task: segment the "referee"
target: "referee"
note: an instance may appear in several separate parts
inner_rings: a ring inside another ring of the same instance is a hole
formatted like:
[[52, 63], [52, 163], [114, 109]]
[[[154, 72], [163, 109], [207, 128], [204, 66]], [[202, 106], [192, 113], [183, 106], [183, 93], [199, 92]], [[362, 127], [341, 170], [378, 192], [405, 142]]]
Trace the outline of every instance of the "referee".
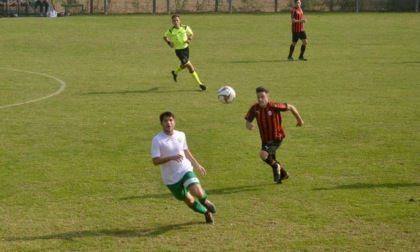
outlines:
[[177, 76], [183, 69], [188, 68], [191, 75], [198, 84], [201, 90], [206, 90], [206, 86], [201, 82], [192, 64], [189, 59], [189, 47], [188, 47], [191, 42], [193, 37], [193, 33], [190, 27], [186, 25], [181, 25], [180, 16], [176, 15], [171, 16], [173, 27], [166, 31], [163, 38], [164, 40], [170, 47], [175, 49], [175, 52], [181, 63], [172, 73], [174, 81], [177, 82]]

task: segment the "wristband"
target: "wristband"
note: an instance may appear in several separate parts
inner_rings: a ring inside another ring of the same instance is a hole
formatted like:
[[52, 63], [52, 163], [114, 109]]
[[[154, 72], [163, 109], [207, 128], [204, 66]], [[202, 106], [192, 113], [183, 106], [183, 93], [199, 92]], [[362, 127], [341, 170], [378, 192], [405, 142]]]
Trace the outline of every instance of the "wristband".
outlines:
[[171, 45], [171, 42], [169, 41], [166, 43], [169, 45]]

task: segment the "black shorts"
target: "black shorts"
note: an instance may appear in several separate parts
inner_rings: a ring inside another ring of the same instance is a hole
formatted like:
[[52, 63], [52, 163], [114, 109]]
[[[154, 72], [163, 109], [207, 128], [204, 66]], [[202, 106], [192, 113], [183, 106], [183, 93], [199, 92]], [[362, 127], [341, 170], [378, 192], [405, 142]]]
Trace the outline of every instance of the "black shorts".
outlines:
[[302, 39], [307, 39], [307, 36], [305, 31], [301, 32], [293, 32], [292, 35], [292, 40], [293, 42], [297, 42], [299, 39], [304, 40]]
[[282, 140], [272, 140], [264, 144], [263, 142], [261, 150], [263, 150], [269, 153], [270, 154], [275, 154], [276, 151], [280, 146], [282, 142]]
[[188, 63], [189, 59], [189, 47], [187, 47], [187, 48], [175, 50], [175, 52], [177, 56], [180, 60], [182, 65], [184, 65]]

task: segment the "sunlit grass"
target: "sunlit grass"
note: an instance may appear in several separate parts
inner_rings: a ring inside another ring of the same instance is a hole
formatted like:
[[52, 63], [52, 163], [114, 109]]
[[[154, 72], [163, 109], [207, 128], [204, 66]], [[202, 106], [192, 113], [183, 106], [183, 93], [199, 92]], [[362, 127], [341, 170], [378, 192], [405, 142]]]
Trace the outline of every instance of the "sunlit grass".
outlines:
[[[162, 40], [163, 32], [171, 26], [170, 16], [86, 16], [51, 19], [43, 18], [1, 19], [0, 106], [36, 98], [54, 92], [58, 85], [48, 77], [1, 69], [6, 68], [46, 74], [66, 81], [66, 89], [58, 95], [42, 101], [0, 110], [0, 251], [7, 251], [249, 251], [419, 251], [419, 172], [419, 72], [420, 56], [419, 36], [412, 28], [418, 26], [418, 14], [329, 14], [307, 13], [309, 43], [306, 55], [308, 62], [288, 62], [286, 58], [290, 42], [290, 18], [288, 14], [270, 15], [181, 15], [182, 21], [191, 26], [195, 34], [191, 49], [191, 58], [201, 79], [210, 88], [202, 93], [187, 72], [181, 72], [176, 84], [169, 73], [179, 64], [175, 54]], [[177, 128], [186, 132], [190, 150], [209, 172], [206, 177], [199, 177], [210, 198], [218, 207], [214, 226], [204, 225], [204, 218], [173, 198], [161, 181], [160, 170], [151, 163], [150, 150], [152, 137], [160, 131], [159, 114], [166, 110], [174, 111], [177, 117]], [[287, 136], [277, 156], [292, 176], [282, 185], [273, 184], [271, 171], [259, 158], [260, 139], [257, 131], [246, 131], [244, 117], [250, 105], [256, 101], [255, 88], [260, 85], [269, 87], [272, 100], [291, 103], [298, 108], [306, 124], [304, 128], [295, 128], [295, 118], [289, 113], [283, 114]], [[216, 91], [222, 84], [235, 87], [238, 96], [234, 103], [227, 105], [217, 102]]]

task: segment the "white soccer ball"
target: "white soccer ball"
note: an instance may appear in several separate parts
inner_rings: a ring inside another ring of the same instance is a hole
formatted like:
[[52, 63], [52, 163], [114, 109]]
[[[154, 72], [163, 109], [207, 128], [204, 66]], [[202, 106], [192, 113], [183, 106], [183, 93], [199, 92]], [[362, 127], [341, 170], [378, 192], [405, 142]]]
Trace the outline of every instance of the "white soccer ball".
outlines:
[[236, 92], [235, 91], [232, 87], [228, 86], [222, 86], [218, 91], [218, 98], [220, 102], [227, 104], [233, 102], [236, 96]]

